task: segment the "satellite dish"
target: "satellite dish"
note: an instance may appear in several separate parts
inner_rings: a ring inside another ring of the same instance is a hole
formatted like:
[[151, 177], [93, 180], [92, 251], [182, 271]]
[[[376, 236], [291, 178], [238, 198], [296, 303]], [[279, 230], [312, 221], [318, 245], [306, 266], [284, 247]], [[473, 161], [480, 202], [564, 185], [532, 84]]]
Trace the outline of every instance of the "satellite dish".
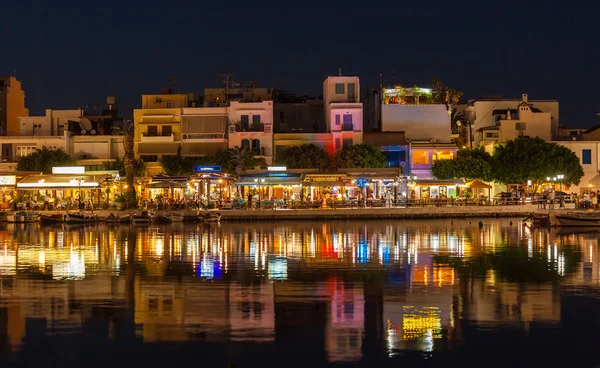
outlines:
[[95, 135], [96, 133], [96, 132], [93, 128], [90, 132], [91, 135]]
[[462, 125], [461, 121], [457, 121], [456, 124], [457, 126], [461, 126]]
[[82, 130], [81, 133], [83, 135], [87, 134], [86, 133], [86, 130]]
[[[90, 120], [86, 118], [81, 118], [79, 124], [82, 130], [88, 131], [92, 129], [92, 124]], [[84, 134], [83, 132], [82, 134]]]

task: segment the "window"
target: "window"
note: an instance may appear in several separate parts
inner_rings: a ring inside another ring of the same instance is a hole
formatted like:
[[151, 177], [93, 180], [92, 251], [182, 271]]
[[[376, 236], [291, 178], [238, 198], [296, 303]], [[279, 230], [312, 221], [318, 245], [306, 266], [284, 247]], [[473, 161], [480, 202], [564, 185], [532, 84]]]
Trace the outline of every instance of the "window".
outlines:
[[158, 134], [158, 128], [159, 127], [150, 125], [150, 126], [147, 127], [147, 136], [157, 136]]
[[170, 125], [166, 125], [162, 127], [162, 136], [171, 136], [172, 132], [172, 127]]
[[341, 121], [340, 116], [341, 115], [335, 115], [335, 125], [338, 126], [339, 126]]
[[248, 149], [249, 151], [250, 147], [250, 140], [246, 139], [242, 140], [242, 147], [240, 148], [244, 149]]
[[174, 102], [172, 101], [167, 101], [166, 104], [166, 108], [173, 108], [174, 106]]
[[349, 83], [348, 86], [348, 99], [353, 103], [356, 98], [355, 90], [356, 88], [355, 84], [351, 83]]
[[336, 83], [335, 86], [335, 94], [344, 94], [345, 92], [345, 85], [342, 83]]
[[341, 147], [341, 140], [340, 138], [336, 138], [335, 141], [335, 149], [337, 150], [341, 148], [340, 145]]
[[260, 125], [261, 121], [261, 116], [259, 115], [253, 115], [252, 118], [252, 123], [255, 125]]
[[252, 142], [252, 151], [255, 153], [253, 154], [259, 155], [261, 154], [260, 141], [259, 139], [253, 139]]
[[343, 115], [343, 123], [342, 130], [345, 131], [353, 131], [352, 116], [351, 114], [347, 114]]
[[499, 138], [499, 134], [497, 133], [493, 133], [487, 132], [486, 134], [486, 138]]
[[353, 139], [351, 138], [344, 138], [343, 141], [343, 148], [348, 148], [352, 146], [353, 144]]
[[592, 164], [592, 154], [591, 149], [583, 149], [582, 152], [582, 164]]
[[430, 164], [429, 156], [429, 152], [426, 150], [413, 150], [412, 153], [412, 164], [417, 165], [426, 165]]
[[37, 148], [36, 146], [17, 146], [16, 149], [16, 157], [21, 157], [26, 156], [34, 152]]
[[241, 115], [241, 128], [243, 131], [247, 131], [249, 127], [249, 115]]
[[516, 122], [515, 125], [516, 130], [526, 130], [526, 123], [522, 122]]

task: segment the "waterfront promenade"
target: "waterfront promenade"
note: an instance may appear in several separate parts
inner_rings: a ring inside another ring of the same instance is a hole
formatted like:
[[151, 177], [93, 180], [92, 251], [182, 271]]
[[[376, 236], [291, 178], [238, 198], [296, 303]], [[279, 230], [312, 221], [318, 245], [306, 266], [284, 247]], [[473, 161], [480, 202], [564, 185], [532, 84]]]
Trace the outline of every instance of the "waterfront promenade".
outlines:
[[[207, 210], [221, 213], [221, 221], [266, 221], [309, 220], [324, 221], [328, 220], [395, 219], [427, 219], [478, 218], [497, 218], [520, 217], [525, 218], [534, 212], [565, 211], [561, 209], [547, 210], [540, 209], [535, 205], [518, 205], [516, 206], [499, 206], [439, 207], [416, 207], [402, 208], [398, 207], [384, 208], [371, 208], [333, 209], [329, 208], [288, 210], [289, 209], [268, 209], [252, 210], [244, 209], [222, 210]], [[127, 210], [123, 211], [113, 210], [98, 210], [93, 212], [101, 216], [107, 216], [111, 213], [127, 214], [140, 213], [140, 210]], [[198, 211], [195, 210], [164, 210], [160, 211], [150, 211], [158, 214], [169, 213], [181, 213], [193, 215]], [[567, 210], [574, 211], [570, 205]]]

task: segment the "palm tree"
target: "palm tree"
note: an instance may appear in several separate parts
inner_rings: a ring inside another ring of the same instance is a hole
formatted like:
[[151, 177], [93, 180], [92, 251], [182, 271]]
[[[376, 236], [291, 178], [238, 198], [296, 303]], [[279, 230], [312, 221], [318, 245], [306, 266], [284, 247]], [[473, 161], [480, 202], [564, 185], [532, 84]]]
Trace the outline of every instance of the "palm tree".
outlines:
[[253, 168], [257, 166], [268, 166], [264, 158], [254, 158], [254, 152], [246, 148], [241, 148], [237, 146], [230, 150], [230, 154], [231, 160], [235, 167], [236, 175], [240, 175], [248, 169]]
[[133, 126], [128, 119], [124, 124], [123, 128], [125, 135], [123, 139], [124, 155], [123, 161], [126, 175], [127, 189], [125, 193], [129, 206], [135, 207], [137, 204], [135, 188], [135, 162], [134, 149]]

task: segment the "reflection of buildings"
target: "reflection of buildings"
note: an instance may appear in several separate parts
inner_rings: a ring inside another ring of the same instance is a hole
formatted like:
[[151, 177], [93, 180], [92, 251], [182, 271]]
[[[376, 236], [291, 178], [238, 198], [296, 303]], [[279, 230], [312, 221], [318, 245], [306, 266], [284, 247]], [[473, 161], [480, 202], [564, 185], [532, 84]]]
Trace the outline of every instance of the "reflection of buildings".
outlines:
[[231, 338], [235, 341], [270, 341], [274, 340], [275, 332], [275, 320], [274, 291], [272, 283], [261, 283], [263, 284], [245, 286], [234, 284], [229, 286], [229, 297], [228, 301], [229, 309], [229, 319]]
[[332, 279], [328, 284], [329, 291], [331, 295], [331, 299], [328, 318], [325, 333], [326, 345], [326, 349], [329, 361], [358, 361], [362, 356], [362, 341], [364, 330], [364, 296], [362, 288], [355, 285], [345, 283], [339, 279]]

